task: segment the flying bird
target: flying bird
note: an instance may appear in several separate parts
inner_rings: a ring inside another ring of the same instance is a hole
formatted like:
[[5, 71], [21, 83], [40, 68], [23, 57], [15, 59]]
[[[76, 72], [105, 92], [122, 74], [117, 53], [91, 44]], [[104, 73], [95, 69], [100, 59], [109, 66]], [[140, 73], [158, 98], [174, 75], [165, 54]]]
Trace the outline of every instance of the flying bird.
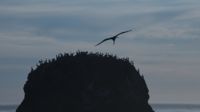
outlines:
[[113, 46], [115, 44], [115, 40], [120, 37], [118, 36], [128, 32], [132, 31], [132, 29], [129, 30], [125, 31], [124, 31], [117, 34], [111, 37], [107, 38], [106, 38], [94, 46], [97, 46], [101, 44], [106, 41], [111, 40], [113, 41]]

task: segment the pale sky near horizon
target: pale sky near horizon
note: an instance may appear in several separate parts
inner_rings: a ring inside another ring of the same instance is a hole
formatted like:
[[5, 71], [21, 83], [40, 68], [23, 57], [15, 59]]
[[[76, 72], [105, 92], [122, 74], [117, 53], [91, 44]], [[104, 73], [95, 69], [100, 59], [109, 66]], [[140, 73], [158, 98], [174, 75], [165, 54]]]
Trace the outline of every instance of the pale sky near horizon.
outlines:
[[[15, 1], [11, 0], [1, 0], [0, 3], [0, 104], [19, 104], [23, 98], [23, 85], [31, 68], [35, 66], [40, 59], [53, 58], [59, 53], [70, 52], [74, 52], [78, 50], [115, 54], [121, 57], [128, 57], [135, 62], [135, 66], [140, 69], [140, 73], [144, 75], [150, 91], [150, 103], [191, 103], [200, 104], [200, 76], [199, 72], [200, 68], [200, 36], [200, 0], [175, 0], [171, 1], [155, 0], [19, 0]], [[133, 28], [137, 31], [126, 33], [116, 40], [116, 44], [113, 46], [111, 41], [106, 42], [97, 47], [93, 46], [103, 39], [121, 31], [127, 30]]]

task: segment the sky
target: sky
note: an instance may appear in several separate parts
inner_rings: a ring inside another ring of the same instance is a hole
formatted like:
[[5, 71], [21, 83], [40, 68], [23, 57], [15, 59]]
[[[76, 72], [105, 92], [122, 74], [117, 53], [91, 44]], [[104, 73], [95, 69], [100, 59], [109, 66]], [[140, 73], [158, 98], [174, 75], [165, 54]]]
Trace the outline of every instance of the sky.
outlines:
[[[194, 104], [200, 104], [200, 76], [199, 72], [200, 66], [200, 36], [200, 0], [175, 0], [171, 1], [155, 0], [68, 0], [1, 0], [0, 3], [0, 104], [20, 104], [24, 96], [23, 90], [23, 86], [32, 67], [35, 67], [39, 60], [44, 59], [50, 59], [55, 57], [59, 53], [67, 53], [76, 52], [77, 50], [108, 53], [116, 55], [120, 57], [129, 57], [135, 64], [136, 68], [140, 69], [140, 73], [144, 76], [149, 89], [150, 99], [149, 103], [171, 103]], [[116, 33], [133, 28], [137, 31], [126, 33], [116, 40], [116, 43], [113, 47], [112, 41], [108, 41], [97, 47], [93, 46], [104, 38], [112, 36]]]

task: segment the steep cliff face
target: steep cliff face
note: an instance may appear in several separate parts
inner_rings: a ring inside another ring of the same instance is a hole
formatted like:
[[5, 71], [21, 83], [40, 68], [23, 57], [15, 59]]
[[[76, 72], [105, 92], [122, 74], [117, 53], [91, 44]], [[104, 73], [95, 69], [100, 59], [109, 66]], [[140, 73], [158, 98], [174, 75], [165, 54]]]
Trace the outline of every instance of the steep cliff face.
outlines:
[[105, 54], [95, 53], [79, 52], [75, 54], [67, 54], [59, 55], [56, 59], [41, 61], [37, 68], [33, 70], [29, 73], [27, 81], [24, 87], [25, 96], [23, 101], [19, 107], [17, 108], [16, 112], [154, 112], [148, 103], [149, 96], [148, 93], [148, 89], [144, 79], [135, 68], [133, 64], [127, 59], [120, 59], [115, 56]]

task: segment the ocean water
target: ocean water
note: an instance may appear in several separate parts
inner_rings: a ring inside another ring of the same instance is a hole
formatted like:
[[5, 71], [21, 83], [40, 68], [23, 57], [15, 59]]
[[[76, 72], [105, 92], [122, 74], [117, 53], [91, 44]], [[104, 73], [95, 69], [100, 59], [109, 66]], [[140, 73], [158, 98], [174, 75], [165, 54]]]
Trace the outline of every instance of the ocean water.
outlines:
[[153, 104], [151, 105], [155, 112], [200, 112], [200, 105], [192, 104]]
[[0, 112], [15, 112], [17, 107], [17, 105], [0, 105]]
[[[188, 105], [184, 104], [152, 104], [152, 108], [156, 111], [154, 112], [200, 112], [200, 105], [190, 105], [186, 104]], [[0, 104], [0, 112], [15, 112], [17, 107], [17, 105], [3, 105], [1, 106]]]

